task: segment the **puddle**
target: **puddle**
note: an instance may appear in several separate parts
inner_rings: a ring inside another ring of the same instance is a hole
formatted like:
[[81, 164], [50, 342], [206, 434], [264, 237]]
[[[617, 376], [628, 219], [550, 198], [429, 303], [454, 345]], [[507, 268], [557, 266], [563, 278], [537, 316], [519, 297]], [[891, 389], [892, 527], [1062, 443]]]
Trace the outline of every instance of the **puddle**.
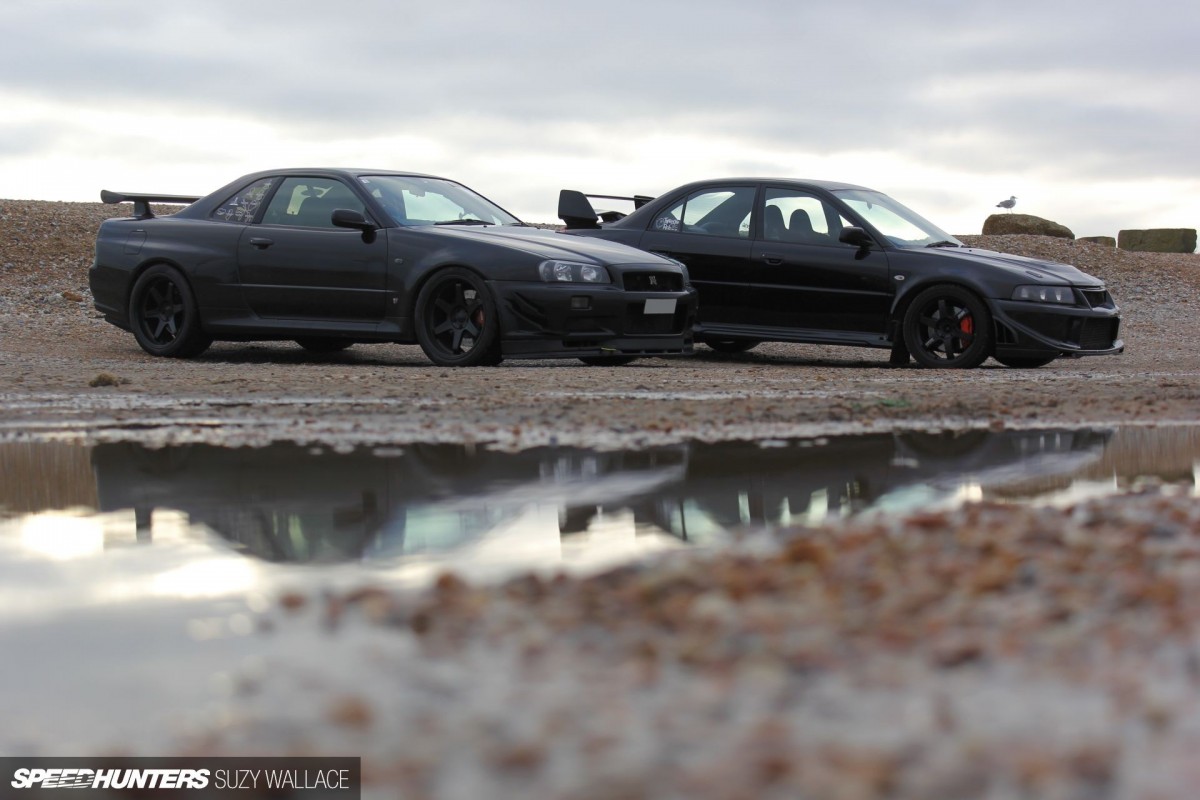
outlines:
[[724, 547], [738, 530], [820, 522], [843, 515], [951, 506], [971, 499], [1057, 503], [1120, 490], [1148, 477], [1195, 486], [1200, 427], [887, 433], [799, 440], [684, 444], [631, 452], [601, 452], [559, 447], [509, 453], [444, 445], [341, 450], [285, 444], [253, 449], [195, 445], [151, 449], [134, 444], [0, 443], [0, 685], [8, 687], [0, 751], [47, 755], [94, 750], [111, 742], [148, 751], [235, 703], [241, 682], [275, 669], [308, 670], [349, 687], [367, 678], [353, 642], [380, 650], [404, 644], [381, 641], [367, 629], [339, 630], [340, 647], [328, 647], [322, 626], [292, 626], [265, 637], [257, 625], [285, 591], [318, 599], [324, 590], [373, 584], [421, 585], [448, 568], [475, 579], [491, 579], [526, 570], [595, 570], [677, 547]]
[[136, 548], [155, 550], [182, 543], [216, 557], [237, 557], [252, 565], [355, 565], [399, 581], [420, 581], [447, 567], [482, 578], [530, 568], [593, 568], [632, 559], [658, 549], [693, 545], [718, 546], [735, 530], [758, 526], [813, 524], [854, 513], [943, 507], [974, 499], [1065, 502], [1126, 487], [1140, 477], [1195, 484], [1195, 465], [1200, 456], [1200, 428], [1132, 428], [880, 433], [815, 439], [683, 444], [629, 452], [598, 452], [561, 446], [510, 453], [452, 445], [335, 449], [283, 443], [261, 448], [188, 445], [154, 449], [127, 442], [85, 446], [57, 443], [0, 443], [4, 481], [0, 491], [0, 541], [7, 556], [42, 557], [58, 563]]

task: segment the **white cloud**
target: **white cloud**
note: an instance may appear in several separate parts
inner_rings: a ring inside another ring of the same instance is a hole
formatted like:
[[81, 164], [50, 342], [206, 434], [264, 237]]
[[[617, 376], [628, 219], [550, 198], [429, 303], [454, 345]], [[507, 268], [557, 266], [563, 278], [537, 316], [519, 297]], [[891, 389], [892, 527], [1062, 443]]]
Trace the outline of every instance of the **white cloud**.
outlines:
[[945, 0], [849, 0], [836, 6], [768, 0], [752, 4], [717, 0], [568, 6], [541, 0], [505, 4], [461, 0], [448, 9], [366, 0], [345, 6], [302, 0], [156, 5], [126, 0], [41, 0], [0, 6], [0, 102], [0, 196], [92, 200], [101, 187], [180, 192], [208, 191], [243, 172], [282, 165], [328, 164], [379, 166], [445, 174], [473, 185], [523, 217], [550, 219], [561, 186], [618, 191], [663, 191], [683, 181], [739, 173], [841, 179], [887, 190], [952, 231], [974, 233], [997, 200], [1016, 193], [1022, 210], [1056, 219], [1079, 232], [1115, 233], [1116, 227], [1200, 226], [1193, 176], [1200, 164], [1192, 141], [1200, 116], [1189, 96], [1200, 77], [1200, 58], [1192, 40], [1200, 7], [1180, 0], [1159, 4], [1152, 20], [1140, 9], [1109, 2], [967, 4]]

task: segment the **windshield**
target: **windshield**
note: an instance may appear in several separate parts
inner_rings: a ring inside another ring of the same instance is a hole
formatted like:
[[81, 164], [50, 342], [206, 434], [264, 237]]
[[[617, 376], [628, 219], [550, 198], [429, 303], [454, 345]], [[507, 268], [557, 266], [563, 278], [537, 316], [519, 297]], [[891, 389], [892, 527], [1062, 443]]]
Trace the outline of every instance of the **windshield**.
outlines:
[[846, 189], [833, 192], [862, 218], [898, 247], [924, 247], [936, 244], [949, 244], [961, 246], [962, 243], [913, 211], [884, 194], [875, 191], [859, 189]]
[[518, 219], [486, 199], [460, 184], [436, 178], [409, 176], [371, 175], [358, 178], [365, 189], [376, 198], [397, 224], [407, 226], [445, 224], [479, 225], [521, 225]]

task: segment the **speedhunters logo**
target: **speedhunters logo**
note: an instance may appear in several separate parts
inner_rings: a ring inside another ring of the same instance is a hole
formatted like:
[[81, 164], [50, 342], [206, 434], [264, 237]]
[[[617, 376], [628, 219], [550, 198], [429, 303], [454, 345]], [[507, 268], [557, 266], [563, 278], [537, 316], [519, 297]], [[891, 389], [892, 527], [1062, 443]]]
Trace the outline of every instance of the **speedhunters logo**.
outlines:
[[200, 797], [235, 795], [245, 797], [272, 796], [292, 798], [343, 798], [356, 800], [361, 797], [361, 760], [357, 757], [317, 758], [16, 758], [0, 758], [0, 798], [21, 797], [48, 800], [63, 796], [79, 799], [89, 795], [98, 797], [151, 795], [157, 798], [177, 796]]
[[85, 768], [62, 768], [40, 769], [19, 768], [15, 771], [11, 785], [15, 789], [41, 788], [45, 789], [64, 788], [121, 789], [202, 789], [208, 787], [210, 769], [116, 769], [96, 770]]

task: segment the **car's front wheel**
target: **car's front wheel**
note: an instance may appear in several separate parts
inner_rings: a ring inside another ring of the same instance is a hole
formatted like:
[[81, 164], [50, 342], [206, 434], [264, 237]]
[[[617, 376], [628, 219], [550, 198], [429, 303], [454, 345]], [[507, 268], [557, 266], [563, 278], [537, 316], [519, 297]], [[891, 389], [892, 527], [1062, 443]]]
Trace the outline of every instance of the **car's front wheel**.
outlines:
[[297, 344], [307, 351], [314, 353], [322, 354], [338, 352], [346, 349], [350, 347], [354, 344], [352, 341], [330, 337], [303, 337], [295, 340]]
[[1058, 356], [1052, 356], [1028, 357], [1017, 357], [993, 356], [999, 363], [1012, 368], [1038, 368], [1046, 365], [1056, 360]]
[[936, 368], [967, 369], [977, 367], [992, 353], [993, 341], [991, 316], [984, 301], [968, 289], [953, 285], [940, 285], [924, 290], [915, 297], [904, 315], [903, 326], [904, 342], [913, 358], [922, 366]]
[[415, 323], [418, 342], [428, 358], [439, 366], [465, 366], [494, 365], [501, 361], [499, 321], [494, 301], [482, 278], [466, 268], [447, 268], [433, 275], [420, 291], [416, 304]]
[[163, 264], [157, 264], [146, 269], [135, 282], [130, 295], [129, 308], [130, 327], [139, 345], [148, 353], [155, 356], [185, 358], [198, 355], [209, 347], [213, 340], [203, 330], [197, 305], [191, 289], [183, 275], [176, 268]]

